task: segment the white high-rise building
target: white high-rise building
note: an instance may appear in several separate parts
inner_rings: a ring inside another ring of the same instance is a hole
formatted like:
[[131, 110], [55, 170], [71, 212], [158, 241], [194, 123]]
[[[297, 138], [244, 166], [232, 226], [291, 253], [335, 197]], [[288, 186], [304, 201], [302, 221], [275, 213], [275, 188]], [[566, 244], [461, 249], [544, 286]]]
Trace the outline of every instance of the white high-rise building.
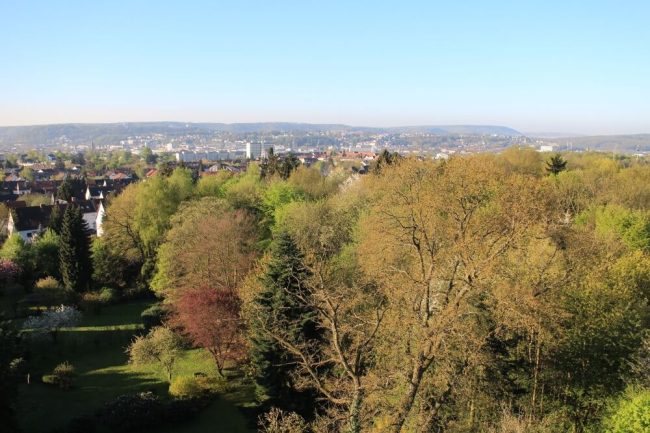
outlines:
[[246, 143], [246, 158], [249, 159], [258, 159], [262, 157], [263, 145], [261, 142], [250, 142]]

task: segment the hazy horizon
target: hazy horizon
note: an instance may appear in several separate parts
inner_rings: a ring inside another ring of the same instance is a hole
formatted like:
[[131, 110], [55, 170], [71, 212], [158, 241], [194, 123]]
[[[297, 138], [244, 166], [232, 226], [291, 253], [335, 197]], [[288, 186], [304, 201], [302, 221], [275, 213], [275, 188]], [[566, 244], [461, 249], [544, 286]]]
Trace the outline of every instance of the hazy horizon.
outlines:
[[233, 123], [265, 122], [336, 123], [357, 126], [458, 125], [503, 125], [523, 132], [597, 135], [650, 133], [650, 79], [650, 27], [646, 26], [650, 4], [640, 1], [598, 1], [579, 5], [556, 1], [518, 3], [468, 1], [458, 5], [447, 2], [329, 2], [325, 4], [305, 2], [251, 2], [233, 4], [193, 1], [181, 5], [140, 2], [85, 2], [79, 0], [56, 4], [40, 0], [0, 4], [0, 53], [5, 61], [0, 71], [0, 126], [69, 123], [109, 123], [162, 121]]
[[277, 123], [296, 124], [319, 125], [340, 125], [352, 127], [367, 128], [396, 128], [425, 127], [429, 126], [436, 127], [486, 126], [504, 127], [513, 129], [525, 135], [533, 137], [541, 137], [551, 138], [588, 136], [629, 135], [633, 135], [650, 134], [648, 131], [628, 132], [596, 133], [589, 134], [579, 131], [559, 131], [555, 130], [537, 131], [529, 131], [502, 124], [472, 123], [440, 124], [394, 124], [380, 125], [354, 124], [342, 122], [308, 122], [284, 120], [255, 121], [235, 122], [207, 121], [192, 121], [172, 119], [166, 120], [134, 120], [130, 121], [64, 122], [54, 122], [15, 124], [8, 125], [0, 124], [0, 128], [44, 126], [59, 125], [69, 125], [73, 124], [86, 125], [118, 124], [135, 123], [164, 123], [168, 122], [175, 123], [200, 124], [206, 123], [211, 124], [270, 124]]

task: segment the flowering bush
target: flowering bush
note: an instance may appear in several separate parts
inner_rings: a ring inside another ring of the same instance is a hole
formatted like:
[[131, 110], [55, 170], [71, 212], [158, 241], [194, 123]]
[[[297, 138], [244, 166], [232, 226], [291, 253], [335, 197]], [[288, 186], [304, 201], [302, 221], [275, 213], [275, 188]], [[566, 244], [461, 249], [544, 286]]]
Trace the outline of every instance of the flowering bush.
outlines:
[[75, 307], [71, 306], [59, 305], [61, 306], [46, 311], [38, 316], [31, 316], [23, 323], [23, 329], [28, 330], [37, 335], [47, 333], [49, 333], [55, 341], [59, 330], [64, 327], [71, 327], [76, 325], [81, 319], [81, 313]]

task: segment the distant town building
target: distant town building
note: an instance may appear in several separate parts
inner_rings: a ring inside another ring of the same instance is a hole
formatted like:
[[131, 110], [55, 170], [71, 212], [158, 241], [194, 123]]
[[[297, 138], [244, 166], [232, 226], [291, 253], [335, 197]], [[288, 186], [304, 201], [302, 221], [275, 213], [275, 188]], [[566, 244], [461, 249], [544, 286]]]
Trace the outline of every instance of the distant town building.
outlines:
[[249, 159], [258, 159], [262, 157], [263, 148], [263, 144], [260, 142], [249, 142], [247, 143], [246, 144], [246, 158]]

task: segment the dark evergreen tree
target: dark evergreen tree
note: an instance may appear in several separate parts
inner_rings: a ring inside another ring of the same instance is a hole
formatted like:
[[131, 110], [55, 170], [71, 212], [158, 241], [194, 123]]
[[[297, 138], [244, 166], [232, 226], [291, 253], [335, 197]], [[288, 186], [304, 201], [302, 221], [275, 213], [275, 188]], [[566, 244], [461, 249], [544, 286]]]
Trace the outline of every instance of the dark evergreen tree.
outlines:
[[278, 170], [279, 163], [280, 163], [278, 155], [274, 154], [274, 150], [271, 146], [268, 150], [266, 159], [265, 157], [260, 165], [260, 175], [261, 179], [270, 178], [274, 176]]
[[310, 274], [303, 264], [303, 256], [289, 234], [282, 232], [275, 238], [271, 251], [272, 257], [262, 278], [264, 289], [255, 300], [259, 313], [251, 327], [252, 346], [250, 355], [258, 396], [269, 398], [268, 403], [285, 409], [299, 411], [308, 407], [312, 401], [312, 397], [297, 391], [292, 381], [292, 366], [295, 359], [273, 339], [266, 334], [263, 329], [270, 327], [282, 329], [287, 338], [298, 344], [316, 340], [318, 335], [314, 319], [315, 313], [302, 303], [299, 298], [305, 296], [304, 283]]
[[556, 175], [565, 170], [566, 170], [567, 161], [563, 159], [563, 158], [560, 154], [556, 154], [550, 158], [550, 160], [546, 162], [546, 171], [550, 174]]
[[300, 166], [301, 162], [294, 154], [289, 154], [283, 158], [278, 168], [278, 171], [281, 178], [285, 180], [288, 179], [292, 172]]
[[71, 289], [80, 292], [87, 290], [90, 286], [92, 273], [92, 266], [90, 250], [90, 242], [88, 234], [88, 228], [83, 218], [80, 208], [74, 205], [69, 205], [65, 211], [61, 228], [60, 239], [59, 257], [60, 263], [60, 270], [64, 285], [67, 289]]
[[275, 154], [273, 148], [270, 148], [267, 153], [267, 157], [263, 159], [260, 165], [260, 175], [262, 179], [271, 178], [276, 175], [285, 180], [288, 179], [292, 172], [300, 166], [300, 161], [296, 156], [291, 153], [283, 157]]
[[74, 179], [69, 176], [66, 176], [62, 183], [61, 183], [57, 189], [56, 198], [67, 202], [71, 202], [74, 197], [82, 195], [85, 191], [86, 184], [84, 180], [80, 179]]
[[61, 208], [59, 204], [54, 204], [50, 215], [49, 224], [49, 228], [53, 230], [55, 233], [60, 234], [63, 220], [63, 213]]
[[378, 156], [374, 166], [373, 172], [376, 174], [380, 174], [383, 168], [394, 164], [399, 161], [400, 155], [396, 152], [392, 153], [385, 148]]

